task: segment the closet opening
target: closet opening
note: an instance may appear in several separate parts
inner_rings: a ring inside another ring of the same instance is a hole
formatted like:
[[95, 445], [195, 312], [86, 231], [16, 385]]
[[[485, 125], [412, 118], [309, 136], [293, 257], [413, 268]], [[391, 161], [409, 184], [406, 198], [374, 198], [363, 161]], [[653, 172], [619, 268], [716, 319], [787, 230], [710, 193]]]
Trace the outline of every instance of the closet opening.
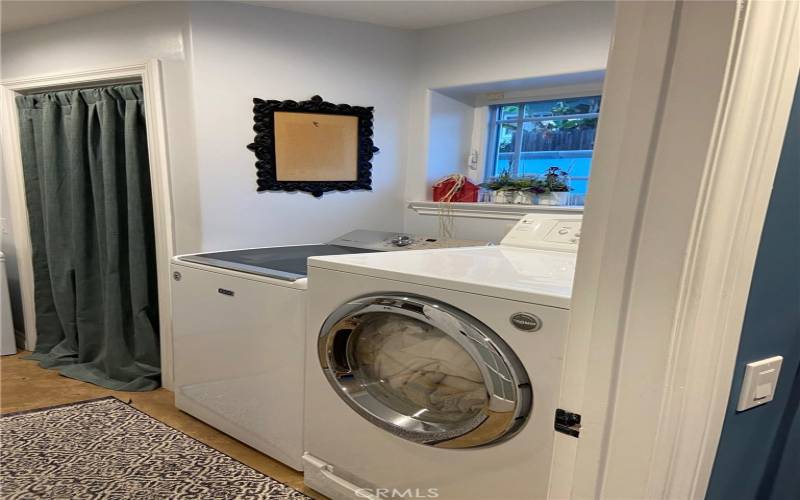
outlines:
[[13, 230], [23, 308], [26, 349], [33, 352], [28, 358], [69, 377], [115, 390], [140, 391], [172, 386], [168, 261], [173, 249], [166, 154], [157, 61], [141, 65], [111, 70], [3, 82], [3, 109], [9, 135], [3, 139]]

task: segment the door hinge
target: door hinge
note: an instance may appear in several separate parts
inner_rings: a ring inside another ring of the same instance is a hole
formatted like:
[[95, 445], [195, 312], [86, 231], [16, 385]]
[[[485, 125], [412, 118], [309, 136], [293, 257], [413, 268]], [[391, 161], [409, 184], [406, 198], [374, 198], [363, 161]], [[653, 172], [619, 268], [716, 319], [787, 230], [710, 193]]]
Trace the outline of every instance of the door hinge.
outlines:
[[560, 408], [556, 410], [555, 419], [555, 430], [557, 431], [578, 438], [581, 426], [581, 415], [576, 413], [569, 412]]

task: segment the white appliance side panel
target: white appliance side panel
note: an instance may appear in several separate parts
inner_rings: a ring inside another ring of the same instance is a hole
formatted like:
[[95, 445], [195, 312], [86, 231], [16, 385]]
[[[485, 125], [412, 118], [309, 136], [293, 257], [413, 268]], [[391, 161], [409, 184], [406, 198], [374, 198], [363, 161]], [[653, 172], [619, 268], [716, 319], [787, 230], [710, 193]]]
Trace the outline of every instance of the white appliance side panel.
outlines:
[[[172, 264], [173, 329], [176, 405], [183, 410], [238, 439], [298, 470], [302, 467], [302, 439], [304, 340], [306, 305], [304, 291], [236, 277], [218, 272]], [[180, 273], [180, 281], [174, 278], [175, 272]]]
[[[557, 406], [568, 314], [566, 310], [474, 294], [311, 267], [310, 277], [306, 388], [306, 452], [329, 466], [324, 477], [315, 474], [315, 487], [336, 497], [342, 495], [342, 488], [336, 485], [343, 481], [374, 492], [376, 488], [421, 491], [435, 488], [442, 499], [474, 500], [500, 497], [512, 500], [546, 498], [554, 438], [554, 414]], [[329, 314], [346, 301], [366, 294], [380, 292], [406, 292], [437, 299], [471, 314], [500, 335], [516, 353], [525, 366], [532, 383], [534, 402], [532, 416], [519, 434], [500, 444], [474, 449], [449, 450], [416, 444], [395, 436], [365, 420], [342, 401], [330, 386], [320, 368], [316, 344], [321, 326]], [[510, 324], [509, 317], [516, 312], [534, 313], [542, 319], [543, 327], [535, 333], [519, 331]], [[330, 490], [324, 486], [330, 480]]]
[[17, 353], [15, 334], [12, 318], [10, 299], [4, 255], [0, 251], [0, 355], [11, 355]]

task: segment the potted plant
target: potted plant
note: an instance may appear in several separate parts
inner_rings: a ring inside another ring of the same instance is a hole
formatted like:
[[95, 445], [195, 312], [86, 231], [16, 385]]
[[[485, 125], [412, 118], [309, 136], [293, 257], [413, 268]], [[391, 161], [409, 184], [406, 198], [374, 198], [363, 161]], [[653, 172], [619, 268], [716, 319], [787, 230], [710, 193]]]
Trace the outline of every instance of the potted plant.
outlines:
[[544, 175], [543, 184], [543, 193], [538, 196], [539, 204], [544, 205], [556, 206], [567, 205], [569, 202], [569, 194], [570, 188], [568, 184], [568, 173], [554, 166], [549, 168]]
[[492, 193], [491, 202], [496, 203], [513, 203], [516, 195], [516, 182], [511, 176], [508, 170], [502, 172], [499, 176], [489, 180], [481, 185], [481, 187], [487, 189]]

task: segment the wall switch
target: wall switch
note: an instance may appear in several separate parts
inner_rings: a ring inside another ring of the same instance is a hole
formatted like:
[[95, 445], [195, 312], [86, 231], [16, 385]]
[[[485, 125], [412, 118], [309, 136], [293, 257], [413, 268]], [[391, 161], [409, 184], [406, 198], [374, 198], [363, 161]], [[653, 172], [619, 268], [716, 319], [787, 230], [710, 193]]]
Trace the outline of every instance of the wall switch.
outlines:
[[773, 399], [783, 359], [782, 355], [765, 359], [749, 363], [746, 366], [742, 387], [739, 400], [737, 407], [737, 411], [742, 411], [767, 403]]

